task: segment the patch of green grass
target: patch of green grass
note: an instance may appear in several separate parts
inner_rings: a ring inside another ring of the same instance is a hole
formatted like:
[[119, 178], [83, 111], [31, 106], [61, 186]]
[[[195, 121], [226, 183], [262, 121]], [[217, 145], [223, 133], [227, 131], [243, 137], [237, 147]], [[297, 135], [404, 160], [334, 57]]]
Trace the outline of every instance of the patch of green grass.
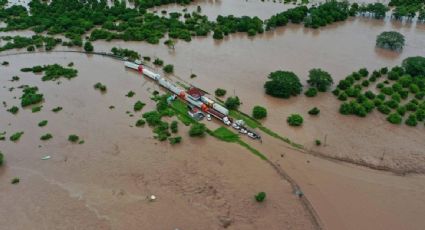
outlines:
[[18, 132], [14, 133], [11, 137], [10, 135], [10, 140], [14, 142], [18, 141], [24, 133], [25, 132]]
[[183, 102], [179, 100], [176, 100], [171, 103], [171, 108], [176, 111], [177, 115], [176, 115], [179, 120], [184, 124], [187, 126], [194, 122], [195, 122], [188, 114], [188, 110], [187, 105]]
[[42, 120], [44, 121], [40, 121], [38, 124], [39, 127], [43, 127], [47, 125], [48, 123], [48, 121], [46, 120]]
[[229, 112], [229, 116], [235, 119], [239, 120], [241, 119], [245, 121], [246, 125], [252, 128], [256, 128], [262, 125], [257, 121], [249, 116], [244, 114], [241, 112], [233, 110], [230, 110]]
[[213, 136], [223, 141], [228, 142], [237, 142], [235, 141], [239, 140], [239, 135], [233, 132], [225, 127], [220, 127], [210, 133]]
[[252, 147], [248, 144], [244, 142], [241, 140], [237, 140], [236, 142], [242, 146], [246, 148], [251, 152], [259, 157], [264, 160], [267, 160], [267, 157], [265, 156], [260, 152], [256, 149]]

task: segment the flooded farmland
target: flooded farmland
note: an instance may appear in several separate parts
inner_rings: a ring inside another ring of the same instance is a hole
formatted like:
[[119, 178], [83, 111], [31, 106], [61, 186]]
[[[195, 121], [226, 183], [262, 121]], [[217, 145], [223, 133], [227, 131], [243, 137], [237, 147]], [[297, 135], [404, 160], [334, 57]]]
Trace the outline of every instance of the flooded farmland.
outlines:
[[[208, 37], [194, 39], [190, 42], [178, 41], [173, 50], [163, 45], [151, 45], [143, 42], [105, 41], [94, 42], [95, 51], [109, 52], [113, 46], [139, 51], [142, 56], [158, 57], [175, 66], [175, 76], [168, 76], [173, 80], [195, 85], [211, 93], [217, 88], [225, 88], [230, 96], [238, 95], [243, 103], [240, 110], [249, 114], [254, 105], [264, 105], [268, 111], [265, 126], [305, 147], [306, 151], [299, 151], [276, 139], [264, 134], [262, 143], [243, 138], [267, 157], [269, 161], [262, 160], [239, 145], [222, 142], [210, 136], [200, 139], [192, 138], [186, 135], [188, 128], [181, 124], [179, 132], [183, 138], [182, 144], [175, 146], [154, 139], [150, 127], [134, 127], [135, 122], [142, 113], [153, 109], [156, 105], [150, 98], [154, 90], [163, 91], [157, 84], [124, 67], [123, 62], [106, 57], [76, 53], [58, 52], [0, 56], [0, 61], [9, 61], [9, 66], [0, 66], [0, 98], [8, 107], [19, 104], [21, 92], [17, 87], [24, 84], [38, 87], [45, 96], [42, 111], [34, 114], [30, 109], [21, 109], [16, 116], [8, 113], [4, 107], [0, 112], [0, 130], [11, 134], [18, 131], [25, 131], [19, 142], [0, 142], [0, 150], [5, 154], [6, 164], [0, 168], [0, 226], [10, 229], [270, 229], [423, 229], [425, 222], [422, 217], [425, 206], [425, 127], [394, 126], [387, 122], [384, 116], [376, 111], [364, 118], [339, 115], [338, 110], [340, 102], [330, 93], [322, 93], [313, 98], [301, 96], [287, 100], [265, 96], [263, 86], [269, 73], [279, 69], [294, 71], [305, 85], [309, 69], [321, 68], [329, 72], [336, 82], [363, 66], [371, 70], [398, 65], [409, 56], [425, 56], [425, 25], [415, 22], [411, 24], [386, 20], [382, 21], [360, 17], [315, 30], [307, 29], [300, 25], [291, 25], [250, 38], [243, 34], [232, 35], [220, 42]], [[202, 11], [210, 17], [228, 14], [258, 16], [263, 19], [290, 6], [268, 2], [201, 1]], [[19, 72], [22, 67], [58, 63], [64, 66], [71, 62], [79, 72], [75, 79], [56, 82], [41, 82], [41, 74]], [[374, 47], [377, 34], [388, 30], [399, 31], [405, 35], [406, 45], [401, 53], [388, 52]], [[305, 119], [303, 127], [297, 129], [286, 124], [286, 116], [299, 112]], [[267, 201], [259, 206], [252, 197], [260, 190], [267, 192]], [[84, 140], [85, 144], [71, 144], [67, 139], [69, 134], [77, 134]], [[294, 194], [294, 182], [312, 207], [306, 207], [302, 200]], [[93, 89], [95, 82], [101, 82], [108, 87], [107, 92], [103, 94]], [[147, 104], [141, 112], [132, 112], [133, 106], [138, 99]], [[309, 117], [307, 111], [316, 105], [322, 111], [319, 117]], [[49, 131], [55, 136], [49, 142], [41, 142], [38, 137]], [[181, 6], [171, 5], [154, 9], [171, 11], [181, 9]], [[22, 179], [18, 186], [10, 186], [10, 179], [18, 175]], [[49, 120], [48, 126], [41, 128], [36, 126], [40, 120]], [[57, 114], [49, 111], [58, 105], [64, 108]], [[14, 74], [21, 78], [17, 83], [9, 81]], [[382, 172], [354, 164], [386, 169]], [[137, 94], [132, 98], [124, 96], [131, 90]], [[318, 147], [313, 144], [319, 138], [324, 144]], [[154, 194], [158, 199], [150, 203], [148, 197]], [[52, 156], [50, 160], [40, 160], [45, 155]], [[75, 49], [57, 47], [55, 51]], [[190, 5], [188, 10], [195, 10], [197, 5]], [[0, 54], [14, 54], [15, 49]], [[190, 78], [191, 73], [197, 74], [197, 78]], [[24, 34], [28, 31], [10, 33]]]

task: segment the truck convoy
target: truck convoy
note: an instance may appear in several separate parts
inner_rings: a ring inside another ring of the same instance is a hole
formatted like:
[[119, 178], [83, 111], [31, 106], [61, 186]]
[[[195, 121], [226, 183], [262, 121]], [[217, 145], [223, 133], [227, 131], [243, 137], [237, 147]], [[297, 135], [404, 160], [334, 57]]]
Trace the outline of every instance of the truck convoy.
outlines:
[[228, 109], [227, 109], [218, 103], [204, 95], [202, 91], [193, 87], [186, 91], [165, 78], [149, 69], [145, 66], [141, 64], [137, 64], [129, 61], [125, 61], [124, 65], [128, 68], [136, 70], [141, 74], [146, 76], [156, 82], [163, 87], [175, 95], [179, 98], [192, 106], [201, 109], [205, 113], [209, 114], [214, 117], [218, 119], [228, 126], [232, 125], [236, 129], [254, 139], [258, 139], [261, 137], [254, 132], [237, 123], [236, 122], [232, 124], [232, 119], [228, 118], [229, 113]]

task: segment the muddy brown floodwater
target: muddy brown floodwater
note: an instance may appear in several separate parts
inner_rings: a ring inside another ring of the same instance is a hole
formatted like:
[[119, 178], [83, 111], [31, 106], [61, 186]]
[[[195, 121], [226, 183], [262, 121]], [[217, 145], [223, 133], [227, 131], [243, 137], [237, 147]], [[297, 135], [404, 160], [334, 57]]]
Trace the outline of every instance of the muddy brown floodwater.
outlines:
[[[1, 150], [6, 156], [6, 166], [0, 169], [0, 225], [12, 229], [210, 229], [219, 229], [228, 224], [230, 229], [314, 229], [312, 218], [292, 192], [290, 184], [281, 178], [274, 168], [237, 145], [219, 142], [210, 137], [199, 140], [187, 137], [185, 127], [180, 126], [184, 144], [174, 147], [153, 140], [150, 128], [130, 128], [141, 114], [129, 117], [126, 113], [138, 98], [147, 103], [146, 111], [153, 107], [148, 93], [159, 89], [156, 85], [137, 76], [134, 72], [125, 70], [121, 62], [104, 57], [65, 53], [52, 53], [0, 57], [12, 63], [7, 67], [0, 67], [1, 77], [0, 99], [10, 105], [18, 104], [19, 88], [9, 93], [8, 88], [22, 84], [37, 85], [46, 96], [43, 111], [33, 114], [28, 110], [22, 110], [15, 116], [1, 109], [0, 131], [26, 131], [19, 143], [1, 142]], [[313, 98], [301, 96], [286, 101], [264, 95], [263, 85], [269, 72], [281, 69], [294, 71], [305, 83], [310, 68], [321, 68], [331, 73], [336, 82], [364, 66], [370, 70], [398, 65], [406, 56], [425, 56], [425, 25], [357, 18], [316, 30], [307, 29], [299, 25], [290, 25], [249, 39], [245, 34], [234, 34], [222, 41], [216, 41], [211, 38], [197, 38], [188, 43], [179, 40], [173, 51], [162, 45], [118, 41], [93, 43], [96, 51], [109, 51], [114, 46], [136, 50], [144, 56], [158, 57], [175, 66], [176, 75], [193, 84], [210, 92], [219, 87], [227, 89], [229, 95], [238, 95], [243, 103], [241, 110], [249, 114], [254, 105], [265, 105], [269, 115], [263, 124], [324, 157], [315, 157], [289, 148], [286, 144], [265, 135], [262, 144], [245, 139], [269, 158], [270, 162], [285, 172], [297, 182], [318, 215], [324, 229], [424, 229], [425, 191], [425, 128], [423, 124], [415, 128], [390, 125], [382, 114], [375, 112], [364, 118], [338, 115], [339, 102], [329, 93]], [[19, 72], [20, 68], [39, 64], [66, 63], [73, 61], [80, 72], [78, 77], [70, 81], [62, 80], [60, 86], [52, 82], [41, 83], [40, 76]], [[209, 1], [201, 3], [203, 11], [211, 18], [226, 11], [245, 14], [256, 13], [263, 19], [273, 3], [249, 2], [245, 9], [234, 1]], [[394, 53], [375, 48], [375, 38], [381, 31], [396, 30], [405, 35], [406, 45], [402, 53]], [[331, 160], [325, 158], [341, 159], [382, 168], [400, 173], [415, 172], [420, 173], [403, 176]], [[290, 128], [285, 121], [290, 113], [301, 113], [305, 120], [302, 128]], [[253, 201], [253, 194], [260, 191], [268, 192], [267, 202], [259, 205]], [[65, 139], [74, 132], [87, 142], [82, 145], [72, 145]], [[92, 88], [97, 81], [108, 85], [108, 91], [104, 96]], [[322, 110], [319, 117], [309, 117], [306, 111], [315, 106]], [[50, 131], [55, 138], [45, 143], [40, 142], [39, 136]], [[10, 185], [10, 178], [20, 175], [21, 183], [16, 186]], [[49, 109], [58, 106], [64, 107], [64, 111], [54, 115]], [[50, 123], [44, 128], [37, 127], [37, 123], [45, 118]], [[148, 202], [145, 197], [151, 194], [159, 196], [156, 202]], [[124, 96], [130, 90], [136, 91], [136, 97], [131, 99]], [[21, 81], [12, 83], [8, 81], [14, 75], [21, 76]], [[320, 139], [325, 145], [318, 147], [314, 146], [314, 139]], [[53, 158], [45, 162], [39, 159], [46, 154]], [[198, 77], [190, 80], [190, 73], [195, 73]], [[165, 9], [180, 9], [177, 5]], [[111, 105], [116, 106], [114, 110], [107, 109]]]

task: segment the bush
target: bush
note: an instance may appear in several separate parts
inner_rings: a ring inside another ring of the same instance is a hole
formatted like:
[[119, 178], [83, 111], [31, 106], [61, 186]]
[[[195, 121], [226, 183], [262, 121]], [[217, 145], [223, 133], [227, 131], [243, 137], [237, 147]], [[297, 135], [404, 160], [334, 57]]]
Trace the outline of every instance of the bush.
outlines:
[[71, 135], [69, 135], [68, 140], [69, 141], [73, 143], [74, 143], [78, 142], [79, 138], [80, 137], [74, 134]]
[[401, 92], [403, 89], [402, 85], [398, 83], [394, 83], [392, 86], [392, 89], [396, 92]]
[[264, 201], [266, 197], [266, 193], [264, 192], [259, 192], [256, 196], [255, 194], [255, 199], [256, 201], [261, 203], [262, 202]]
[[388, 73], [388, 74], [387, 76], [389, 80], [391, 80], [395, 81], [399, 79], [400, 77], [398, 73], [399, 72], [396, 72], [392, 70]]
[[19, 109], [17, 106], [12, 106], [11, 108], [7, 110], [9, 112], [15, 115], [16, 114], [18, 113]]
[[401, 106], [397, 108], [397, 112], [400, 116], [404, 116], [407, 110], [405, 106]]
[[105, 84], [104, 86], [103, 84], [99, 82], [95, 84], [94, 87], [96, 89], [100, 90], [102, 92], [106, 92], [107, 88]]
[[401, 101], [401, 97], [399, 93], [393, 93], [391, 96], [392, 100], [399, 102]]
[[320, 113], [320, 109], [319, 109], [316, 107], [313, 108], [308, 111], [308, 114], [313, 115], [318, 115]]
[[338, 99], [342, 101], [346, 101], [348, 97], [346, 93], [344, 92], [342, 92], [338, 97]]
[[381, 99], [377, 98], [376, 98], [372, 100], [374, 101], [373, 102], [375, 106], [378, 106], [383, 104], [383, 101]]
[[406, 104], [406, 109], [409, 111], [416, 111], [418, 107], [418, 105], [412, 102], [410, 102]]
[[234, 110], [238, 109], [238, 107], [239, 107], [241, 103], [240, 102], [239, 97], [235, 96], [237, 97], [231, 97], [227, 98], [225, 102], [225, 106], [229, 109]]
[[337, 87], [336, 89], [332, 91], [333, 95], [338, 96], [339, 96], [340, 92], [340, 91]]
[[144, 119], [140, 119], [138, 120], [137, 120], [135, 124], [137, 126], [135, 127], [140, 127], [144, 125], [146, 123]]
[[153, 63], [155, 65], [162, 66], [164, 63], [164, 61], [158, 58], [156, 58]]
[[383, 75], [388, 73], [388, 68], [386, 67], [384, 67], [380, 69], [380, 73], [383, 74]]
[[414, 127], [412, 126], [417, 126], [418, 123], [415, 115], [414, 114], [410, 114], [406, 120], [405, 123], [406, 125], [410, 126]]
[[418, 109], [415, 113], [416, 119], [419, 121], [424, 121], [425, 119], [425, 109]]
[[384, 114], [388, 115], [391, 111], [391, 110], [387, 105], [381, 104], [383, 105], [380, 105], [377, 107], [378, 111], [379, 111]]
[[309, 78], [307, 81], [310, 85], [317, 88], [319, 92], [324, 92], [333, 84], [333, 80], [330, 74], [327, 72], [320, 69], [311, 69], [309, 72]]
[[130, 91], [124, 96], [129, 97], [133, 97], [135, 94], [135, 92], [131, 91]]
[[192, 124], [192, 126], [190, 128], [189, 132], [189, 136], [194, 137], [200, 137], [204, 136], [206, 129], [205, 125], [200, 123], [194, 123], [196, 124]]
[[379, 83], [375, 86], [379, 89], [385, 88], [384, 87], [385, 85], [383, 83]]
[[21, 106], [24, 107], [42, 102], [43, 98], [43, 94], [38, 94], [38, 88], [36, 87], [28, 87], [24, 88], [22, 97], [21, 98]]
[[385, 104], [386, 105], [391, 108], [394, 109], [398, 108], [399, 104], [397, 101], [393, 100], [388, 100], [390, 101], [386, 101]]
[[388, 49], [397, 51], [401, 51], [405, 43], [405, 40], [403, 35], [397, 32], [393, 31], [389, 31], [387, 32], [383, 32], [379, 35], [377, 36], [376, 41], [376, 46], [384, 49]]
[[339, 111], [341, 114], [346, 115], [352, 114], [353, 112], [351, 105], [348, 103], [342, 103], [340, 106]]
[[387, 121], [388, 121], [393, 124], [401, 124], [402, 121], [402, 117], [397, 113], [392, 113], [387, 117]]
[[146, 119], [146, 123], [147, 122], [149, 126], [154, 126], [158, 125], [161, 121], [161, 115], [156, 111], [152, 111], [143, 114], [142, 117]]
[[344, 92], [348, 95], [347, 96], [356, 98], [357, 97], [360, 95], [361, 90], [360, 90], [356, 88], [351, 87], [349, 88]]
[[53, 137], [52, 134], [48, 133], [46, 134], [41, 136], [40, 139], [41, 140], [48, 140], [52, 138]]
[[146, 104], [140, 101], [137, 101], [134, 105], [133, 107], [135, 112], [142, 110], [145, 105]]
[[170, 74], [168, 73], [173, 73], [174, 69], [174, 66], [170, 64], [169, 64], [165, 66], [164, 65], [163, 70], [164, 72]]
[[415, 56], [417, 57], [410, 57], [403, 60], [402, 65], [406, 72], [412, 76], [425, 76], [425, 57]]
[[418, 93], [420, 91], [420, 87], [419, 89], [418, 85], [414, 84], [410, 84], [409, 88], [410, 92], [412, 92], [414, 94]]
[[177, 133], [178, 131], [178, 122], [176, 121], [172, 121], [170, 127], [172, 133]]
[[289, 98], [291, 96], [295, 96], [300, 94], [302, 90], [302, 86], [299, 79], [293, 72], [283, 71], [275, 71], [277, 72], [272, 72], [268, 77], [269, 81], [265, 83], [264, 87], [266, 90], [266, 94], [268, 94], [275, 97], [285, 98]]
[[318, 92], [316, 88], [309, 88], [305, 93], [306, 96], [309, 97], [315, 97], [317, 95], [317, 91]]
[[12, 136], [11, 135], [9, 139], [14, 142], [18, 141], [24, 133], [25, 132], [18, 132], [14, 133]]
[[48, 123], [48, 121], [46, 120], [42, 120], [44, 121], [40, 121], [38, 124], [39, 127], [43, 127], [47, 125]]
[[368, 98], [370, 99], [374, 99], [376, 96], [373, 92], [369, 90], [370, 91], [366, 91], [364, 95]]
[[85, 42], [84, 46], [84, 50], [87, 52], [93, 52], [94, 48], [91, 42], [87, 41], [88, 42]]
[[361, 75], [359, 76], [366, 77], [367, 77], [369, 73], [367, 69], [366, 68], [362, 68], [357, 72]]
[[291, 126], [301, 126], [303, 123], [303, 117], [301, 115], [297, 114], [294, 114], [290, 115], [287, 119], [287, 123]]
[[320, 146], [321, 145], [321, 141], [317, 139], [315, 141], [316, 146]]
[[363, 80], [365, 81], [362, 81], [361, 85], [362, 83], [362, 86], [367, 87], [369, 86], [369, 81], [367, 80]]
[[52, 111], [56, 113], [62, 110], [63, 108], [59, 106], [60, 107], [53, 108]]
[[259, 106], [254, 106], [252, 113], [252, 116], [256, 119], [262, 119], [266, 117], [267, 117], [267, 112], [266, 108]]
[[32, 107], [31, 111], [32, 109], [32, 113], [35, 113], [41, 111], [42, 107], [43, 106], [34, 106], [36, 107]]
[[0, 166], [2, 166], [4, 162], [4, 156], [2, 152], [0, 152]]
[[178, 136], [177, 137], [173, 137], [168, 139], [171, 145], [177, 144], [181, 142], [182, 138], [183, 137]]
[[217, 88], [215, 91], [215, 95], [219, 97], [221, 97], [225, 95], [227, 91], [225, 89]]
[[381, 92], [387, 95], [391, 95], [395, 92], [394, 91], [392, 87], [383, 87], [381, 90]]
[[15, 177], [11, 180], [11, 184], [18, 184], [20, 182], [20, 178], [19, 177]]

